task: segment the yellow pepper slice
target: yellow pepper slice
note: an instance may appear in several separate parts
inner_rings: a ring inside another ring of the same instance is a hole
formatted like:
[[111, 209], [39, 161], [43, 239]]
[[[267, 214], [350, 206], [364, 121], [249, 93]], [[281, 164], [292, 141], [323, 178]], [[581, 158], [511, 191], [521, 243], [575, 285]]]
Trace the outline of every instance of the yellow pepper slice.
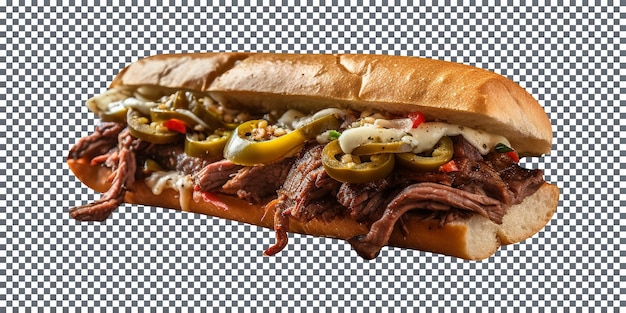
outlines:
[[160, 129], [158, 126], [155, 126], [156, 123], [151, 123], [149, 118], [144, 116], [139, 112], [129, 107], [127, 115], [127, 124], [131, 135], [137, 138], [156, 144], [162, 144], [174, 142], [180, 138], [181, 134], [173, 131]]
[[222, 117], [218, 114], [210, 110], [203, 104], [199, 103], [191, 110], [195, 115], [213, 128], [225, 128], [230, 130], [234, 130], [238, 125], [237, 123], [228, 123], [224, 122]]
[[412, 149], [410, 145], [404, 142], [396, 141], [397, 142], [379, 143], [367, 143], [360, 146], [354, 149], [351, 154], [356, 155], [370, 155], [384, 153], [403, 153], [410, 152]]
[[175, 93], [174, 98], [172, 103], [172, 107], [175, 111], [175, 109], [188, 109], [189, 104], [188, 101], [186, 93], [184, 90], [179, 90]]
[[100, 119], [104, 122], [117, 122], [119, 123], [126, 122], [127, 112], [128, 112], [128, 108], [123, 108], [118, 110], [112, 111], [106, 110], [108, 111], [100, 111], [99, 114]]
[[163, 122], [171, 119], [175, 119], [183, 121], [186, 125], [192, 128], [199, 124], [194, 118], [189, 115], [183, 113], [179, 111], [167, 110], [169, 109], [150, 108], [150, 115], [151, 121], [156, 122]]
[[295, 130], [276, 138], [262, 141], [256, 141], [250, 137], [254, 129], [259, 128], [259, 124], [266, 124], [265, 120], [252, 120], [241, 124], [235, 129], [233, 134], [228, 141], [224, 150], [224, 157], [236, 164], [248, 166], [271, 163], [295, 154], [299, 152], [306, 141], [314, 138], [325, 130], [338, 128], [339, 124], [339, 120], [333, 115], [328, 115], [315, 120]]
[[232, 133], [232, 131], [222, 130], [224, 129], [219, 129], [214, 132], [212, 136], [208, 136], [205, 140], [195, 140], [190, 133], [186, 135], [184, 150], [187, 155], [194, 157], [207, 158], [212, 158], [222, 156], [226, 144]]
[[365, 183], [384, 178], [393, 171], [395, 163], [395, 159], [392, 154], [387, 153], [371, 155], [369, 161], [358, 163], [353, 162], [347, 163], [340, 160], [343, 153], [337, 139], [327, 144], [324, 148], [322, 154], [322, 162], [327, 174], [336, 180], [347, 183]]
[[402, 165], [412, 169], [424, 171], [431, 171], [435, 170], [452, 159], [453, 155], [453, 145], [452, 141], [449, 137], [445, 136], [439, 140], [434, 149], [431, 156], [422, 156], [411, 153], [402, 153], [396, 155], [397, 161]]

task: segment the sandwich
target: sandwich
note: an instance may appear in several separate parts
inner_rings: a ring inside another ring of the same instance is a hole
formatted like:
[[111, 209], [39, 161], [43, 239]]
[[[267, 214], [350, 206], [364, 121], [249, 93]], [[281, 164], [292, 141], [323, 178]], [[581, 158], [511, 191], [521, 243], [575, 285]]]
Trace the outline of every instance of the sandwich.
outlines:
[[68, 153], [68, 166], [80, 181], [103, 195], [99, 200], [69, 209], [70, 216], [81, 221], [104, 221], [122, 203], [168, 208], [214, 216], [273, 229], [277, 239], [262, 249], [265, 255], [276, 255], [288, 245], [289, 233], [344, 239], [365, 259], [375, 259], [385, 245], [427, 251], [472, 260], [489, 258], [502, 245], [517, 243], [535, 235], [549, 222], [558, 205], [559, 188], [545, 180], [541, 169], [527, 169], [519, 165], [519, 158], [540, 156], [551, 151], [552, 133], [550, 120], [537, 100], [516, 83], [496, 73], [462, 64], [424, 58], [381, 55], [346, 55], [246, 53], [189, 53], [157, 55], [141, 59], [121, 70], [105, 92], [86, 101], [86, 105], [100, 120], [91, 135], [78, 140]]

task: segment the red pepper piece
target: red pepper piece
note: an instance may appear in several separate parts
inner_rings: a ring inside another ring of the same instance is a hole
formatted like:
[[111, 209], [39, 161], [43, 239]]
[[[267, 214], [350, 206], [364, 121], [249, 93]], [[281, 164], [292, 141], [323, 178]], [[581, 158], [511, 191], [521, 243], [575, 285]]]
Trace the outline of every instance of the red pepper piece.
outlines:
[[228, 206], [222, 201], [218, 198], [216, 194], [208, 192], [201, 192], [202, 198], [204, 201], [212, 204], [218, 208], [223, 210], [226, 211], [228, 210]]
[[509, 151], [511, 152], [506, 152], [506, 154], [510, 157], [517, 163], [518, 163], [520, 159], [518, 153], [514, 151]]
[[[193, 190], [194, 194], [199, 193], [204, 201], [212, 204], [218, 208], [219, 208], [225, 211], [228, 210], [228, 206], [221, 200], [218, 198], [217, 194], [211, 193], [212, 192], [201, 191], [201, 189], [199, 185], [195, 185]], [[194, 198], [195, 200], [195, 195]]]
[[454, 161], [454, 160], [452, 160], [444, 164], [439, 167], [439, 171], [448, 173], [451, 172], [455, 172], [460, 170]]
[[163, 127], [164, 126], [171, 131], [177, 132], [182, 134], [186, 134], [187, 129], [187, 125], [182, 120], [176, 119], [170, 119], [164, 122], [163, 123]]
[[412, 112], [408, 114], [408, 116], [413, 122], [412, 128], [415, 128], [426, 121], [424, 114], [420, 112], [416, 111], [417, 112]]

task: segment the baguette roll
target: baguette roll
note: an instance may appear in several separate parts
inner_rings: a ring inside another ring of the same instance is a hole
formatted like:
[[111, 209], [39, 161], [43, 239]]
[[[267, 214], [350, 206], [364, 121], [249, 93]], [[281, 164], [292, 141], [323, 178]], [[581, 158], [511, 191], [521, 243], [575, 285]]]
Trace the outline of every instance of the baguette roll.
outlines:
[[[550, 152], [552, 139], [551, 122], [537, 101], [521, 87], [503, 76], [467, 65], [421, 58], [375, 55], [313, 55], [250, 53], [192, 53], [154, 56], [139, 60], [123, 69], [112, 82], [108, 92], [87, 101], [87, 106], [96, 113], [105, 111], [108, 103], [130, 97], [156, 98], [180, 90], [190, 91], [229, 109], [258, 113], [295, 109], [304, 112], [315, 112], [328, 108], [346, 109], [361, 112], [383, 112], [396, 116], [405, 116], [411, 112], [421, 112], [427, 121], [435, 121], [470, 128], [480, 132], [504, 137], [520, 156], [538, 156]], [[395, 226], [384, 245], [435, 252], [471, 260], [484, 259], [495, 253], [500, 246], [520, 242], [540, 231], [549, 221], [558, 206], [559, 188], [544, 181], [533, 194], [508, 207], [499, 224], [480, 214], [463, 215], [447, 223], [410, 214], [403, 221], [404, 231]], [[271, 206], [265, 206], [268, 202], [253, 204], [234, 195], [217, 194], [217, 203], [195, 197], [186, 204], [181, 201], [182, 191], [167, 188], [157, 196], [144, 180], [131, 181], [132, 185], [124, 185], [123, 202], [181, 210], [219, 217], [269, 228], [277, 228]], [[288, 231], [309, 235], [352, 240], [367, 235], [371, 225], [360, 223], [348, 216], [329, 220], [313, 219], [304, 221], [291, 218]], [[71, 155], [68, 159], [69, 167], [79, 180], [98, 192], [107, 192], [111, 187], [112, 168], [92, 163], [89, 156]]]

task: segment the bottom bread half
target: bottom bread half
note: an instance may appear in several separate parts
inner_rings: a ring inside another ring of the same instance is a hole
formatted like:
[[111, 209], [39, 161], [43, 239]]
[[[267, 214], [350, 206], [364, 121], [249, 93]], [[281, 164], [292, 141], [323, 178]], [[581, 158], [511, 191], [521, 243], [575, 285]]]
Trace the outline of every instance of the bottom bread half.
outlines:
[[[510, 207], [503, 219], [503, 223], [499, 225], [479, 215], [474, 215], [468, 218], [461, 218], [441, 226], [438, 220], [426, 219], [411, 216], [404, 221], [409, 234], [405, 235], [395, 228], [387, 245], [433, 252], [473, 260], [485, 259], [494, 254], [501, 245], [516, 243], [525, 240], [539, 231], [549, 222], [557, 207], [560, 192], [556, 185], [545, 183], [539, 190], [519, 204]], [[202, 200], [194, 201], [189, 205], [188, 211], [242, 222], [273, 229], [273, 212], [266, 212], [264, 206], [252, 205], [245, 201], [232, 196], [217, 194], [216, 200], [226, 205], [227, 209]], [[315, 220], [306, 223], [290, 220], [289, 231], [308, 235], [346, 239], [368, 233], [368, 227], [348, 218], [337, 218], [330, 222]], [[125, 202], [135, 204], [181, 210], [178, 192], [172, 189], [166, 189], [159, 195], [154, 195], [144, 182], [138, 181], [133, 186], [129, 186], [125, 196]], [[98, 166], [91, 166], [88, 160], [68, 160], [69, 167], [78, 178], [89, 187], [98, 192], [106, 192], [111, 185], [106, 181], [112, 172], [109, 168]]]

